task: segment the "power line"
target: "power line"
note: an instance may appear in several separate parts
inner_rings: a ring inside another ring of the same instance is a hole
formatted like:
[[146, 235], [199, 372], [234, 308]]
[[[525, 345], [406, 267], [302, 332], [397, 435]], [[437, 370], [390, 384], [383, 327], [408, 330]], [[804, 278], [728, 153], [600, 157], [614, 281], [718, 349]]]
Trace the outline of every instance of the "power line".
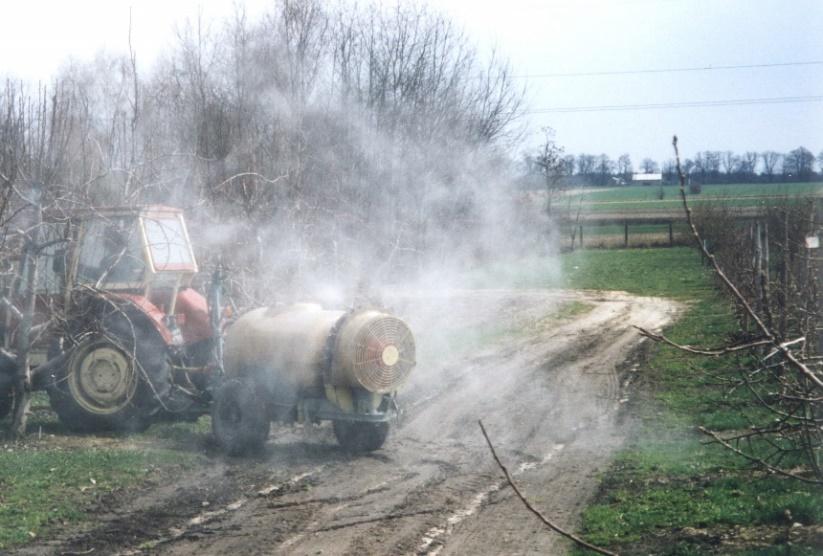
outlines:
[[742, 65], [714, 65], [687, 67], [671, 68], [614, 70], [582, 72], [565, 72], [515, 75], [511, 77], [517, 79], [532, 79], [545, 78], [568, 77], [604, 76], [617, 75], [652, 74], [667, 73], [690, 72], [747, 69], [823, 65], [823, 60], [813, 60], [811, 61], [804, 61], [773, 63], [752, 64]]
[[778, 97], [765, 98], [735, 99], [700, 101], [692, 101], [660, 103], [613, 105], [553, 107], [530, 110], [525, 111], [526, 114], [561, 113], [615, 111], [625, 111], [706, 107], [781, 104], [819, 102], [823, 101], [823, 95], [815, 96]]

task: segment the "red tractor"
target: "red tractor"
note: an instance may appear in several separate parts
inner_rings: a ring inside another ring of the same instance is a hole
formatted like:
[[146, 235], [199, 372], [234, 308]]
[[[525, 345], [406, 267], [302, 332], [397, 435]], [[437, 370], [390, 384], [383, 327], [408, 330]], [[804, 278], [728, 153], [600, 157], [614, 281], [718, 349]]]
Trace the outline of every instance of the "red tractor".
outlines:
[[[161, 415], [199, 416], [211, 408], [214, 433], [219, 444], [231, 454], [260, 448], [267, 439], [270, 421], [297, 422], [333, 421], [333, 430], [342, 446], [358, 452], [379, 449], [388, 434], [390, 419], [397, 414], [395, 395], [415, 365], [415, 344], [410, 330], [400, 319], [370, 308], [332, 311], [310, 304], [257, 308], [240, 317], [227, 332], [224, 374], [222, 273], [216, 270], [210, 282], [208, 299], [191, 286], [198, 270], [181, 210], [160, 206], [138, 208], [104, 209], [78, 213], [65, 221], [49, 223], [39, 245], [34, 333], [33, 388], [47, 390], [53, 408], [66, 428], [82, 431], [101, 429], [138, 431]], [[14, 282], [7, 285], [0, 314], [4, 346], [9, 348], [23, 318], [13, 301], [22, 297], [19, 277], [31, 275], [17, 267]], [[0, 419], [7, 411], [17, 365], [8, 351], [0, 351]]]
[[[142, 430], [157, 416], [164, 413], [202, 414], [209, 399], [209, 382], [214, 369], [215, 352], [218, 348], [220, 307], [210, 312], [206, 297], [190, 286], [198, 269], [181, 210], [161, 205], [137, 208], [112, 208], [79, 212], [67, 220], [44, 224], [47, 247], [38, 258], [38, 271], [35, 328], [40, 328], [39, 340], [33, 346], [33, 364], [41, 363], [40, 372], [35, 372], [35, 387], [46, 388], [54, 411], [68, 428], [84, 431], [99, 429]], [[4, 345], [11, 346], [15, 318], [12, 303], [4, 303]], [[0, 413], [8, 410], [8, 398], [0, 382]], [[15, 298], [14, 284], [9, 285], [8, 298]]]

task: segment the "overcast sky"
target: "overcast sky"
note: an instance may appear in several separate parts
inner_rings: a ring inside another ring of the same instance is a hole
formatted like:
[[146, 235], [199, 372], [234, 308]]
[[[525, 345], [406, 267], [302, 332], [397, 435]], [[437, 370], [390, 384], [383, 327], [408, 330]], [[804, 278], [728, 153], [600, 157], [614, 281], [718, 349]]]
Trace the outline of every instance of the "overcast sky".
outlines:
[[[686, 156], [697, 150], [790, 150], [802, 144], [817, 154], [823, 149], [823, 0], [497, 0], [485, 2], [462, 0], [430, 0], [430, 5], [444, 11], [464, 27], [482, 49], [496, 48], [509, 58], [527, 93], [526, 146], [537, 143], [543, 126], [555, 128], [557, 141], [571, 153], [605, 153], [614, 158], [627, 151], [636, 164], [646, 156], [662, 161], [671, 156], [670, 137], [677, 132]], [[174, 23], [196, 16], [201, 8], [206, 19], [230, 13], [232, 0], [74, 0], [68, 1], [4, 0], [0, 20], [0, 72], [26, 79], [47, 80], [70, 55], [85, 60], [102, 48], [116, 52], [126, 51], [130, 6], [133, 20], [133, 41], [142, 64], [146, 65], [172, 42]], [[766, 103], [639, 110], [628, 106], [748, 100], [752, 99], [780, 99]], [[269, 3], [262, 0], [247, 0], [246, 5], [252, 16]], [[558, 108], [583, 109], [615, 105], [618, 110], [555, 112]], [[664, 71], [698, 67], [719, 68], [701, 71]], [[818, 97], [816, 102], [784, 102], [809, 97]], [[725, 70], [718, 66], [764, 66]], [[626, 72], [602, 76], [580, 73]]]

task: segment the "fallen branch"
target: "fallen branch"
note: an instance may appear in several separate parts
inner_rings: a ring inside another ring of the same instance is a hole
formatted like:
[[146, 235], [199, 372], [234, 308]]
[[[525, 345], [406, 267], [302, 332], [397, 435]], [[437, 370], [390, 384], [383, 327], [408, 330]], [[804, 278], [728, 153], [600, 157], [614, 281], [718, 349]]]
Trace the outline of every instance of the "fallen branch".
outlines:
[[765, 468], [770, 472], [808, 483], [815, 484], [823, 484], [823, 481], [813, 479], [809, 479], [780, 469], [771, 465], [767, 462], [759, 458], [757, 458], [738, 449], [719, 436], [720, 435], [701, 426], [697, 429], [702, 433], [711, 437], [726, 448], [734, 452], [744, 458]]
[[508, 483], [527, 509], [540, 519], [548, 527], [561, 535], [586, 548], [597, 553], [609, 556], [618, 556], [616, 552], [612, 552], [591, 544], [580, 538], [560, 528], [548, 519], [525, 498], [513, 481], [511, 476], [508, 470], [499, 458], [481, 420], [479, 420], [478, 424], [495, 461], [503, 473]]
[[648, 338], [671, 346], [683, 351], [694, 354], [710, 356], [719, 356], [735, 352], [749, 349], [763, 345], [773, 345], [773, 341], [769, 339], [763, 339], [743, 344], [713, 349], [697, 349], [687, 345], [679, 344], [662, 335], [654, 333], [638, 326], [633, 326], [639, 331], [641, 335]]

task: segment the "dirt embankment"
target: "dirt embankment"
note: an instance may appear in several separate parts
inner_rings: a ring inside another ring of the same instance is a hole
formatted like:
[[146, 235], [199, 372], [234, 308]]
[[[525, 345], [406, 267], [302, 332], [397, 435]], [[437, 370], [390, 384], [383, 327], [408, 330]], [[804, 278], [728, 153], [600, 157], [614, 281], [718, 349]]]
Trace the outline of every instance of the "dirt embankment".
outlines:
[[[419, 346], [419, 364], [400, 400], [405, 412], [383, 450], [362, 458], [346, 455], [336, 447], [328, 427], [275, 427], [264, 456], [251, 460], [231, 460], [215, 454], [213, 462], [168, 485], [132, 493], [95, 510], [94, 524], [83, 531], [57, 532], [52, 540], [19, 551], [25, 554], [445, 554], [556, 554], [566, 552], [565, 541], [540, 526], [507, 488], [486, 449], [476, 421], [482, 418], [503, 459], [533, 503], [566, 528], [575, 528], [579, 513], [597, 488], [597, 474], [604, 469], [626, 433], [618, 422], [618, 410], [625, 392], [617, 369], [640, 340], [632, 325], [659, 329], [672, 318], [677, 308], [668, 301], [617, 294], [487, 290], [431, 293], [393, 292], [394, 310], [408, 318]], [[565, 319], [546, 318], [563, 304], [579, 309]]]

